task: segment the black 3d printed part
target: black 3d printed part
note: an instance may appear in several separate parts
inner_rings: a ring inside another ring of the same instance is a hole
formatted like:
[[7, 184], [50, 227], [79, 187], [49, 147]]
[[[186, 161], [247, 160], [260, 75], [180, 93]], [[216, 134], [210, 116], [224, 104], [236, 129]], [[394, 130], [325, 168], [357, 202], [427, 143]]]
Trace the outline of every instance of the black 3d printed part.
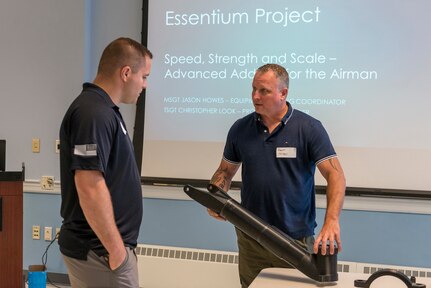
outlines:
[[311, 254], [302, 247], [293, 239], [275, 227], [271, 226], [261, 219], [244, 208], [226, 193], [222, 191], [217, 187], [211, 184], [207, 187], [209, 192], [200, 190], [187, 184], [184, 188], [184, 192], [194, 200], [222, 216], [240, 230], [254, 239], [264, 247], [278, 257], [291, 265], [312, 279], [319, 282], [333, 282], [338, 280], [337, 267], [337, 248], [333, 255], [321, 255], [320, 250], [318, 254]]
[[367, 280], [355, 280], [354, 282], [354, 286], [357, 287], [369, 288], [374, 280], [375, 280], [380, 277], [385, 276], [392, 276], [397, 278], [404, 282], [408, 288], [426, 288], [426, 285], [418, 283], [416, 283], [416, 278], [412, 276], [410, 280], [406, 275], [399, 271], [391, 269], [383, 269], [373, 273]]

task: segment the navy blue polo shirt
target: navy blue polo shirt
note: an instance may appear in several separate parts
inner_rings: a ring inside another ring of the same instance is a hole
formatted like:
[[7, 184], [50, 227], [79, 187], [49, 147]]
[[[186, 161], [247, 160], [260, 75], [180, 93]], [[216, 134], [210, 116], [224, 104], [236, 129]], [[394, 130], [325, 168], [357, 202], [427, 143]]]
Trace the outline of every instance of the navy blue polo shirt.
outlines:
[[96, 85], [89, 83], [84, 83], [82, 92], [72, 103], [65, 115], [60, 130], [60, 157], [62, 202], [61, 207], [61, 215], [64, 219], [59, 238], [60, 250], [64, 255], [79, 259], [85, 259], [90, 248], [99, 255], [103, 255], [107, 252], [87, 222], [80, 206], [74, 179], [74, 170], [97, 170], [102, 172], [111, 196], [116, 223], [126, 247], [136, 247], [143, 212], [142, 195], [139, 170], [136, 163], [132, 144], [118, 107], [112, 101], [108, 94]]
[[325, 160], [337, 156], [328, 135], [320, 121], [298, 110], [294, 110], [288, 102], [288, 111], [276, 129], [270, 134], [257, 113], [252, 113], [236, 121], [231, 128], [228, 134], [223, 157], [231, 163], [242, 164], [242, 175], [241, 204], [246, 208], [270, 224], [278, 228], [295, 239], [313, 235], [316, 224], [314, 177], [316, 165]]

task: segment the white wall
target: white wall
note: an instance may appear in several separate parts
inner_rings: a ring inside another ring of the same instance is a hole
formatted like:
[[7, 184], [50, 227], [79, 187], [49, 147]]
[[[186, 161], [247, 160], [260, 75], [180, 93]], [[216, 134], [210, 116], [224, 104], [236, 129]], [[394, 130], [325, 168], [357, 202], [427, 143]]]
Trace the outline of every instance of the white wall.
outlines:
[[[2, 0], [0, 4], [0, 61], [1, 65], [0, 74], [0, 139], [6, 139], [7, 160], [6, 165], [7, 170], [21, 170], [21, 163], [26, 162], [26, 179], [38, 179], [43, 175], [52, 175], [59, 179], [59, 159], [55, 151], [55, 141], [58, 137], [60, 122], [67, 107], [80, 91], [84, 73], [84, 0], [65, 1], [47, 0], [30, 1], [20, 0]], [[31, 153], [31, 138], [40, 138], [41, 144], [41, 153]]]
[[[129, 37], [141, 41], [142, 0], [119, 1], [115, 0], [78, 0], [68, 1], [46, 0], [31, 1], [19, 0], [2, 0], [0, 4], [0, 62], [2, 66], [0, 70], [0, 139], [7, 139], [7, 155], [6, 166], [7, 170], [21, 170], [21, 163], [26, 162], [26, 180], [39, 180], [42, 175], [54, 176], [57, 182], [59, 178], [59, 158], [54, 149], [62, 118], [70, 103], [80, 93], [83, 81], [92, 81], [96, 73], [99, 59], [104, 47], [111, 41], [121, 36]], [[126, 122], [130, 135], [133, 135], [135, 105], [121, 105], [120, 110]], [[39, 138], [41, 143], [41, 153], [31, 153], [31, 138]]]

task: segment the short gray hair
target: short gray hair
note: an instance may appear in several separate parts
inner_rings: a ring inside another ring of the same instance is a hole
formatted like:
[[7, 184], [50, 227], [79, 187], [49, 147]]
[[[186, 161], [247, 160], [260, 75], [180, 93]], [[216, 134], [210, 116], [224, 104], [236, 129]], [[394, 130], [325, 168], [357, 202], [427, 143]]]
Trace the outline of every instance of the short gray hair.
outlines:
[[272, 71], [281, 82], [285, 84], [288, 89], [289, 87], [289, 76], [287, 71], [283, 66], [276, 64], [269, 63], [262, 66], [257, 69], [256, 72], [265, 73], [269, 71]]

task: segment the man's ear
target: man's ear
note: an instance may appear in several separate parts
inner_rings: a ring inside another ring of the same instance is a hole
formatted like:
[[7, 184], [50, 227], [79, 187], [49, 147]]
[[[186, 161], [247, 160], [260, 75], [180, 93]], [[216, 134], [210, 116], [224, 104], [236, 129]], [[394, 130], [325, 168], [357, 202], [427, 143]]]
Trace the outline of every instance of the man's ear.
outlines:
[[132, 74], [131, 67], [129, 66], [125, 66], [121, 68], [120, 72], [120, 76], [123, 81], [127, 81], [128, 77]]
[[281, 91], [282, 97], [281, 95], [282, 99], [282, 100], [286, 101], [288, 93], [288, 88], [286, 87], [282, 89]]

